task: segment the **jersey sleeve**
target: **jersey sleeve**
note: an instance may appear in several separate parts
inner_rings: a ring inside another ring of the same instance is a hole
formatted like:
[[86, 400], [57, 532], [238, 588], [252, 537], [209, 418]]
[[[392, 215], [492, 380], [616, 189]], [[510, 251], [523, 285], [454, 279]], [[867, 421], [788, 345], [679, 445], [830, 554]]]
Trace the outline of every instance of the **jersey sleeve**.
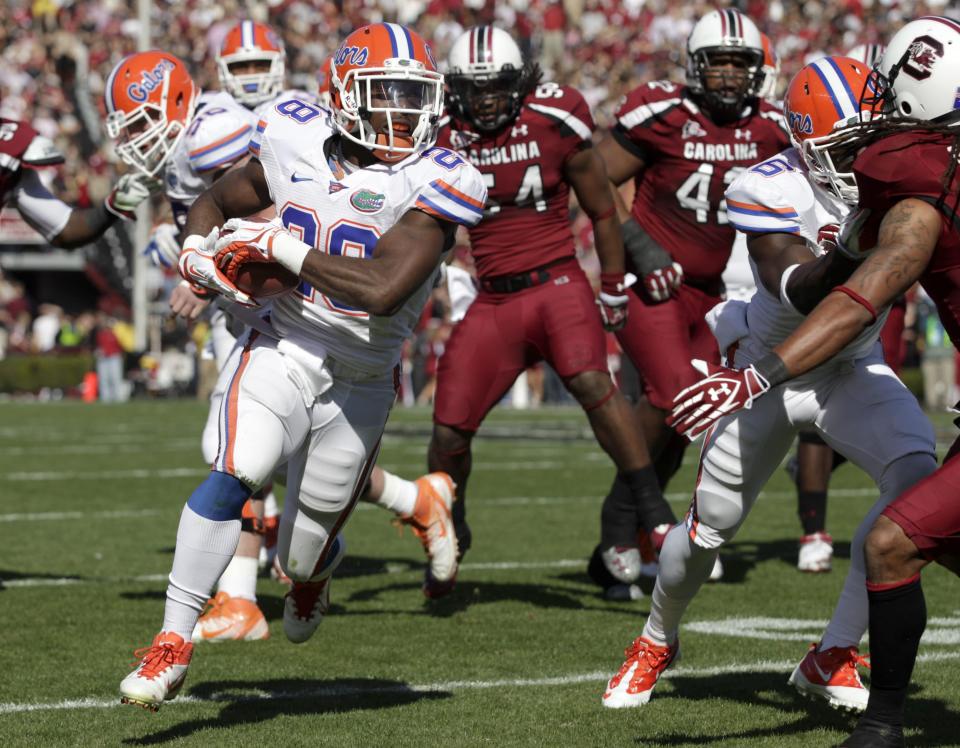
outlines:
[[238, 113], [231, 110], [226, 110], [200, 118], [195, 129], [191, 128], [186, 137], [186, 144], [189, 164], [194, 171], [201, 174], [227, 167], [239, 160], [247, 153], [249, 140], [253, 130], [252, 124]]
[[854, 172], [859, 189], [861, 206], [884, 212], [901, 200], [911, 197], [928, 201], [938, 201], [944, 193], [943, 180], [949, 164], [949, 148], [953, 139], [927, 133], [902, 133], [881, 140], [871, 145], [859, 155], [854, 165]]
[[673, 83], [662, 81], [654, 81], [636, 88], [627, 95], [617, 111], [615, 124], [612, 135], [622, 147], [645, 161], [650, 161], [651, 154], [661, 149], [657, 142], [663, 135], [662, 129], [668, 126], [665, 119], [667, 114], [682, 103], [681, 87]]
[[327, 136], [321, 123], [326, 123], [329, 116], [327, 109], [294, 99], [283, 102], [264, 112], [254, 128], [248, 144], [249, 153], [261, 163], [271, 197], [275, 195], [274, 185], [288, 178], [284, 171], [284, 164], [292, 164], [298, 151], [308, 144], [323, 142]]
[[588, 104], [580, 92], [575, 88], [553, 84], [539, 86], [527, 103], [527, 107], [552, 121], [555, 125], [560, 139], [559, 148], [554, 151], [561, 155], [564, 161], [585, 146], [590, 146], [596, 125]]
[[797, 208], [784, 192], [783, 187], [774, 176], [766, 176], [762, 168], [768, 164], [764, 162], [740, 174], [726, 190], [725, 194], [729, 223], [739, 231], [746, 233], [801, 233], [801, 220]]
[[73, 208], [52, 195], [43, 184], [38, 173], [30, 168], [22, 171], [21, 176], [14, 188], [10, 202], [16, 207], [26, 222], [50, 241], [60, 233], [68, 221]]
[[441, 220], [472, 227], [481, 220], [487, 195], [487, 189], [484, 184], [482, 176], [478, 170], [455, 153], [446, 149], [435, 147], [424, 153], [424, 159], [430, 158], [439, 168], [430, 170], [431, 179], [418, 192], [412, 206]]

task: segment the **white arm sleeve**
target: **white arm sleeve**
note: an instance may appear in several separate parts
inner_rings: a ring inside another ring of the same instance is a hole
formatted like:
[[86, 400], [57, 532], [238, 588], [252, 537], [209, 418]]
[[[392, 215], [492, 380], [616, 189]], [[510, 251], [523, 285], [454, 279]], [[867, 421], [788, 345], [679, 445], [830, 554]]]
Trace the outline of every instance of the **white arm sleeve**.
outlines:
[[18, 209], [25, 221], [50, 241], [62, 231], [68, 221], [73, 208], [52, 195], [43, 184], [38, 173], [32, 169], [23, 169], [11, 196], [10, 204]]

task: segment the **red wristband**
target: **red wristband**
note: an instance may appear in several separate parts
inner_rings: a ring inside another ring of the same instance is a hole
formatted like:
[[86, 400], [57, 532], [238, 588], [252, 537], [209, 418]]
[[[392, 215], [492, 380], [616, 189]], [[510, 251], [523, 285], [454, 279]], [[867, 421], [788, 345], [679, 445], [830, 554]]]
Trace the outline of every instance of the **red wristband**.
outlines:
[[600, 277], [601, 283], [601, 291], [608, 294], [615, 295], [620, 295], [624, 293], [623, 285], [625, 277], [623, 273], [601, 273]]
[[843, 285], [832, 288], [832, 292], [839, 292], [844, 294], [865, 308], [871, 316], [871, 324], [877, 321], [878, 317], [877, 311], [873, 305], [859, 294], [848, 287]]
[[616, 214], [616, 206], [614, 205], [607, 210], [599, 214], [593, 215], [588, 213], [589, 218], [590, 216], [591, 221], [595, 223], [602, 220], [608, 219]]

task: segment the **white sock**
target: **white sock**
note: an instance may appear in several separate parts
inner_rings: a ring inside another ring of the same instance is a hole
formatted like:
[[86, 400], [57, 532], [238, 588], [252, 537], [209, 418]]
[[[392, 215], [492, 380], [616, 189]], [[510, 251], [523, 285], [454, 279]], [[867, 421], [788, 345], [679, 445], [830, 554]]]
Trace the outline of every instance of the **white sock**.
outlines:
[[235, 552], [241, 532], [241, 520], [216, 521], [202, 517], [185, 505], [181, 515], [173, 564], [170, 575], [162, 630], [175, 632], [189, 641], [198, 618], [217, 581], [224, 572]]
[[406, 480], [383, 470], [384, 486], [382, 494], [374, 503], [401, 516], [409, 516], [413, 514], [418, 494], [417, 484], [411, 481]]
[[658, 575], [651, 602], [651, 610], [643, 630], [643, 636], [660, 646], [676, 643], [680, 621], [686, 609], [699, 589], [708, 579], [718, 553], [718, 549], [708, 549], [698, 546], [689, 538], [685, 525], [681, 523], [673, 528], [667, 535], [660, 553]]
[[264, 497], [264, 518], [270, 518], [275, 517], [279, 514], [279, 510], [275, 494], [272, 489], [266, 493]]
[[256, 585], [259, 566], [259, 559], [255, 557], [246, 557], [235, 555], [221, 576], [217, 587], [218, 591], [226, 592], [231, 597], [244, 598], [256, 602]]

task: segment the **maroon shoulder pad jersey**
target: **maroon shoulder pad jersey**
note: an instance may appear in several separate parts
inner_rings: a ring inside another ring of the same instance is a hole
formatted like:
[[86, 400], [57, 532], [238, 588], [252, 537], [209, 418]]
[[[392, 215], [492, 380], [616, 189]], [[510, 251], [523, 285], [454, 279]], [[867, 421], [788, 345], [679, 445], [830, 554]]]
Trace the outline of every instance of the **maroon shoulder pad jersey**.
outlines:
[[645, 167], [635, 178], [636, 191], [631, 213], [641, 227], [683, 267], [686, 277], [704, 281], [718, 279], [728, 262], [736, 232], [728, 222], [724, 198], [725, 190], [742, 170], [781, 152], [789, 145], [781, 111], [762, 100], [736, 123], [720, 125], [714, 123], [690, 97], [689, 88], [665, 81], [655, 81], [640, 86], [628, 94], [618, 110], [613, 136], [621, 146], [644, 161]]
[[956, 170], [949, 191], [944, 188], [943, 181], [950, 165], [953, 136], [915, 131], [895, 134], [873, 143], [859, 155], [853, 167], [860, 194], [859, 208], [872, 211], [860, 235], [860, 247], [870, 248], [875, 245], [880, 224], [886, 212], [901, 200], [914, 197], [936, 206], [941, 214], [941, 232], [936, 249], [920, 281], [925, 290], [936, 304], [942, 324], [956, 347], [960, 348], [960, 201], [960, 167]]
[[482, 135], [470, 132], [466, 124], [453, 120], [441, 130], [437, 143], [461, 152], [482, 174], [489, 193], [483, 220], [468, 232], [479, 277], [492, 277], [522, 273], [558, 260], [575, 257], [575, 246], [570, 224], [568, 203], [570, 187], [564, 176], [564, 165], [572, 155], [590, 144], [595, 125], [588, 106], [580, 93], [568, 86], [545, 82], [525, 99], [518, 116], [512, 124], [494, 135]]
[[50, 158], [28, 164], [24, 162], [24, 156], [38, 134], [28, 123], [0, 118], [0, 206], [6, 203], [10, 193], [20, 177], [21, 169], [36, 166], [48, 165], [62, 162], [62, 157]]

